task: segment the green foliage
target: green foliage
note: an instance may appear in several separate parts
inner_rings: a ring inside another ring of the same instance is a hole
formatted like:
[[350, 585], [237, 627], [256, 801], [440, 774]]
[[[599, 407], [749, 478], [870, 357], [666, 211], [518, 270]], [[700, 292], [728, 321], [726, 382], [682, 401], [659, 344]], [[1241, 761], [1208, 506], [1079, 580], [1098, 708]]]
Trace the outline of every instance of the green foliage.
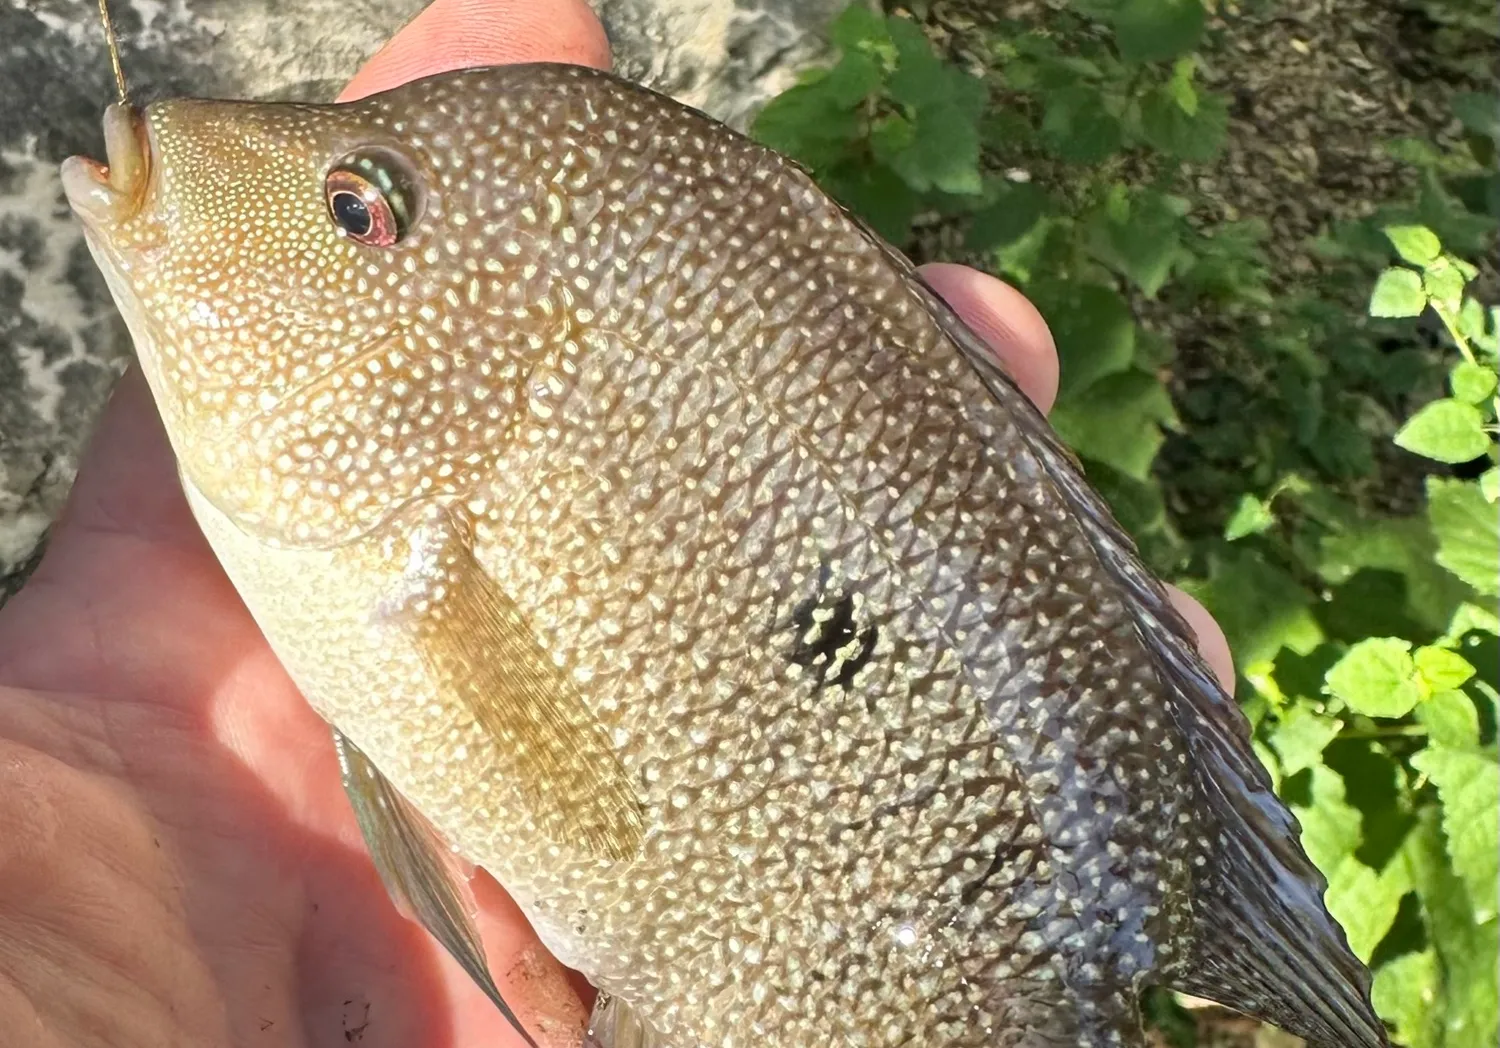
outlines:
[[[1302, 826], [1304, 847], [1329, 879], [1328, 904], [1375, 973], [1374, 1002], [1400, 1042], [1415, 1048], [1467, 1048], [1496, 1042], [1500, 775], [1495, 726], [1500, 715], [1500, 457], [1496, 448], [1500, 311], [1474, 294], [1477, 258], [1493, 256], [1500, 213], [1500, 99], [1458, 91], [1450, 105], [1465, 142], [1458, 151], [1417, 139], [1389, 144], [1412, 177], [1406, 198], [1371, 202], [1370, 218], [1328, 228], [1306, 249], [1319, 260], [1316, 278], [1273, 272], [1263, 217], [1214, 222], [1193, 174], [1223, 152], [1231, 106], [1198, 79], [1215, 44], [1199, 0], [1075, 0], [1039, 25], [1001, 23], [984, 69], [964, 70], [940, 57], [915, 24], [856, 3], [832, 27], [838, 58], [768, 105], [754, 133], [806, 165], [821, 184], [900, 248], [923, 245], [914, 231], [950, 227], [974, 260], [1022, 289], [1049, 321], [1063, 366], [1054, 424], [1156, 568], [1206, 604], [1224, 628], [1240, 670], [1239, 694], [1254, 727], [1254, 746]], [[1447, 27], [1493, 22], [1493, 7], [1467, 0], [1410, 0]], [[1192, 312], [1212, 318], [1208, 345], [1176, 347], [1162, 318]], [[1178, 1040], [1186, 1036], [1181, 1014], [1157, 998], [1147, 1010]]]

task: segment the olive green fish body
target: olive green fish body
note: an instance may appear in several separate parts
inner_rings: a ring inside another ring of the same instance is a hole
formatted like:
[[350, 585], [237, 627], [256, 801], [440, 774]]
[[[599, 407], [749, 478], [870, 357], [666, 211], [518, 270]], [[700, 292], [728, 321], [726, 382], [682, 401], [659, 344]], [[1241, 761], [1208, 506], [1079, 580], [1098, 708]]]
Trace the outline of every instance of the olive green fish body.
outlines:
[[[662, 1048], [753, 1044], [988, 1046], [1141, 1043], [1135, 995], [1153, 981], [1179, 985], [1265, 1016], [1324, 1043], [1381, 1044], [1363, 973], [1320, 903], [1322, 884], [1250, 751], [1245, 724], [1193, 651], [1189, 632], [1045, 423], [909, 266], [783, 159], [688, 109], [603, 74], [562, 66], [519, 66], [445, 75], [343, 107], [167, 102], [145, 114], [151, 168], [141, 207], [89, 238], [121, 301], [178, 453], [190, 502], [230, 576], [310, 701], [462, 855], [497, 875], [561, 960], [582, 970]], [[366, 241], [349, 235], [343, 184], [376, 189]]]

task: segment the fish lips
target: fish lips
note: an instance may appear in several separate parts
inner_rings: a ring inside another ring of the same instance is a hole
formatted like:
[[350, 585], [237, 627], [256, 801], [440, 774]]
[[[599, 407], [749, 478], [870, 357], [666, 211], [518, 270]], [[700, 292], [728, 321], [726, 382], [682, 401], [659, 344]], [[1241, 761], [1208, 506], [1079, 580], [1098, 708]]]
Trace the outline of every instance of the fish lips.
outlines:
[[106, 163], [78, 155], [68, 157], [61, 166], [62, 185], [70, 206], [87, 225], [118, 223], [134, 215], [144, 202], [151, 171], [152, 150], [149, 123], [138, 110], [126, 103], [116, 103], [106, 107], [103, 120], [106, 155]]

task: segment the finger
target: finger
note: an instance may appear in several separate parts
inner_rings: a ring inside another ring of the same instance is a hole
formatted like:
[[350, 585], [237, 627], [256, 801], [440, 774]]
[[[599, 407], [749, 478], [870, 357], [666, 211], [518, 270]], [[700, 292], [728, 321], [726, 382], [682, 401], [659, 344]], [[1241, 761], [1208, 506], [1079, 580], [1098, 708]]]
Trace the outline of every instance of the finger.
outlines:
[[1168, 591], [1174, 605], [1197, 634], [1198, 648], [1228, 694], [1233, 696], [1235, 688], [1235, 676], [1231, 649], [1223, 632], [1213, 617], [1199, 602], [1176, 587], [1168, 586]]
[[339, 97], [343, 100], [355, 99], [442, 72], [481, 66], [546, 61], [609, 68], [610, 60], [608, 41], [602, 26], [585, 0], [435, 0], [361, 69]]
[[175, 460], [143, 374], [133, 363], [117, 384], [101, 416], [66, 505], [53, 529], [47, 553], [36, 573], [44, 577], [57, 564], [72, 563], [71, 548], [77, 536], [91, 533], [120, 536], [168, 545], [204, 545], [179, 487]]
[[1026, 395], [1044, 412], [1050, 410], [1056, 395], [1059, 371], [1056, 347], [1046, 322], [1028, 299], [1008, 284], [972, 268], [948, 263], [934, 263], [921, 267], [921, 273], [933, 287], [989, 345]]

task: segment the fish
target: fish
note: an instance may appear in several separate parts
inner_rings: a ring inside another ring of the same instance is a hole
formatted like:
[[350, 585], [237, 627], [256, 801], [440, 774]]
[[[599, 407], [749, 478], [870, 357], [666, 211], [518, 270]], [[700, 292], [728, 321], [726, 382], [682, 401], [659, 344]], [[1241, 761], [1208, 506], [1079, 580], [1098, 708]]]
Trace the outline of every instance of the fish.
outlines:
[[394, 904], [426, 927], [534, 1045], [489, 975], [468, 875], [482, 866], [513, 896], [547, 948], [600, 991], [585, 1041], [596, 1048], [735, 1048], [749, 1044], [1035, 1048], [1142, 1046], [1141, 990], [1170, 986], [1275, 1024], [1323, 1048], [1386, 1046], [1365, 969], [1322, 901], [1326, 886], [1251, 747], [1248, 722], [1197, 652], [1194, 635], [1066, 446], [982, 343], [909, 262], [791, 161], [671, 98], [590, 67], [535, 63], [451, 71], [345, 104], [180, 99], [105, 108], [106, 163], [71, 156], [61, 168], [64, 190], [127, 327], [169, 438], [193, 515], [269, 644], [329, 729], [354, 813]]

